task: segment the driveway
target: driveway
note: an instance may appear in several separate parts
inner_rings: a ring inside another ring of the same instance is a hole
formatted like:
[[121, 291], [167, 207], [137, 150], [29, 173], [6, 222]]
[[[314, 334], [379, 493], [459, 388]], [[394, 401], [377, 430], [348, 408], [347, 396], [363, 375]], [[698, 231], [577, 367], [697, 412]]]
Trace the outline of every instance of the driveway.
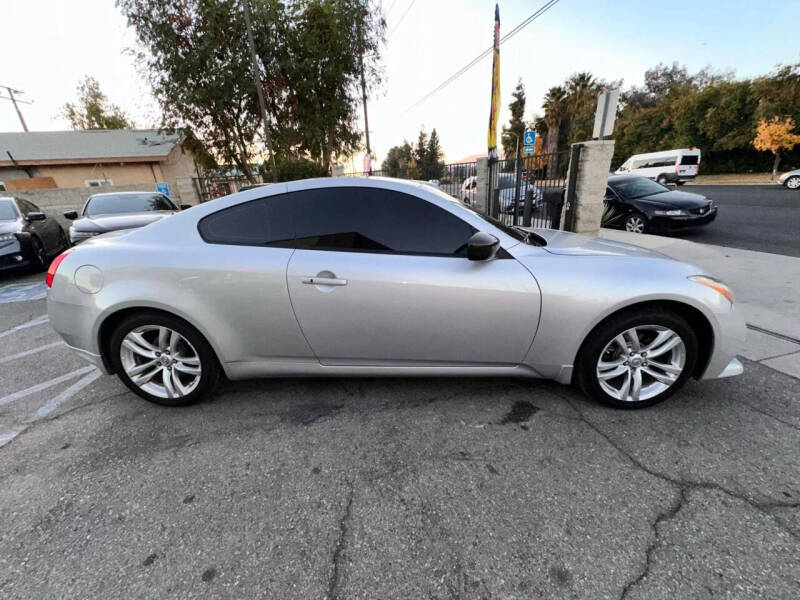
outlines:
[[[0, 592], [1, 598], [506, 598], [798, 598], [800, 586], [800, 381], [748, 360], [744, 377], [702, 383], [690, 382], [683, 393], [660, 406], [636, 412], [609, 410], [587, 401], [573, 389], [549, 382], [502, 379], [296, 379], [225, 382], [213, 400], [186, 409], [167, 409], [144, 402], [67, 351], [44, 319], [44, 299], [0, 303], [0, 472]], [[0, 278], [0, 292], [17, 279]]]

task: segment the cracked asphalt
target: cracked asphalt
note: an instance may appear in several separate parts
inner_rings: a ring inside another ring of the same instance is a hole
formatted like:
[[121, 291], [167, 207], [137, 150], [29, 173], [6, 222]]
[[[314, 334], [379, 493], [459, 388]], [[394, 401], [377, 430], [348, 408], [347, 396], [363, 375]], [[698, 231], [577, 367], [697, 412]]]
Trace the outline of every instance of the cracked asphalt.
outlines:
[[[0, 598], [59, 598], [446, 598], [551, 599], [800, 598], [800, 380], [747, 360], [742, 378], [688, 384], [682, 393], [662, 405], [636, 412], [609, 410], [585, 400], [576, 390], [550, 382], [501, 379], [284, 379], [224, 383], [213, 400], [186, 409], [165, 409], [133, 397], [116, 379], [82, 371], [87, 364], [69, 353], [44, 321], [44, 299], [0, 303]], [[0, 277], [0, 287], [17, 282], [40, 283], [40, 276]]]

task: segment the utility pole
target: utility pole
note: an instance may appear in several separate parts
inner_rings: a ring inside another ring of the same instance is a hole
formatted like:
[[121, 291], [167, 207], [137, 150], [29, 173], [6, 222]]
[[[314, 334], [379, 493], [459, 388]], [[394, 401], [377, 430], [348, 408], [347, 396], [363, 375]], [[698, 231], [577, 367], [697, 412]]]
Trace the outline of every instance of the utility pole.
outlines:
[[365, 135], [366, 141], [366, 149], [369, 160], [370, 167], [369, 171], [371, 172], [371, 150], [369, 134], [368, 112], [367, 105], [367, 98], [365, 76], [363, 54], [363, 36], [361, 23], [359, 23], [359, 38], [360, 50], [359, 54], [361, 87], [362, 91], [362, 99], [364, 114]]
[[26, 123], [19, 107], [17, 103], [28, 104], [32, 104], [32, 102], [27, 101], [19, 100], [15, 98], [14, 93], [23, 94], [24, 92], [12, 88], [8, 86], [4, 86], [0, 85], [0, 88], [5, 88], [8, 94], [8, 97], [0, 96], [0, 98], [5, 99], [9, 99], [13, 104], [18, 116], [24, 131], [28, 133], [28, 129]]
[[253, 81], [257, 92], [263, 124], [264, 132], [264, 136], [269, 152], [273, 182], [277, 183], [278, 179], [277, 170], [271, 136], [268, 123], [264, 97], [260, 79], [257, 56], [255, 47], [250, 15], [249, 0], [242, 0], [247, 31], [248, 43], [251, 56], [251, 62]]

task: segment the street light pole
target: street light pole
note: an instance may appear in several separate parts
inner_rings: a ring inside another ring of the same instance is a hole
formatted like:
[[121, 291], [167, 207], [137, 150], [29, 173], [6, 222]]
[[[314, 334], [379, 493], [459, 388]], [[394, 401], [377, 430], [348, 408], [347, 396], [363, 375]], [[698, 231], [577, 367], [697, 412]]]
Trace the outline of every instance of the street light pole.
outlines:
[[272, 142], [271, 136], [268, 123], [264, 97], [260, 80], [258, 64], [253, 35], [249, 7], [249, 0], [242, 0], [246, 25], [248, 42], [251, 58], [252, 75], [254, 84], [257, 92], [263, 124], [264, 136], [269, 152], [273, 182], [278, 182], [277, 170]]

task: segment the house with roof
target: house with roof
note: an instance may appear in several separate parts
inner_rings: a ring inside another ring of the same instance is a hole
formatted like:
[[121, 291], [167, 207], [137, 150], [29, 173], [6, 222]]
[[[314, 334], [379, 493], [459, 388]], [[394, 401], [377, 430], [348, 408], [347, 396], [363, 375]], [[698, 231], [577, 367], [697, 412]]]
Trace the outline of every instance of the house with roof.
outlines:
[[166, 182], [174, 190], [178, 178], [197, 177], [197, 169], [193, 155], [185, 146], [182, 131], [143, 130], [87, 130], [40, 132], [0, 132], [0, 191], [13, 191], [61, 188], [91, 188], [95, 187], [145, 185], [149, 187]]

